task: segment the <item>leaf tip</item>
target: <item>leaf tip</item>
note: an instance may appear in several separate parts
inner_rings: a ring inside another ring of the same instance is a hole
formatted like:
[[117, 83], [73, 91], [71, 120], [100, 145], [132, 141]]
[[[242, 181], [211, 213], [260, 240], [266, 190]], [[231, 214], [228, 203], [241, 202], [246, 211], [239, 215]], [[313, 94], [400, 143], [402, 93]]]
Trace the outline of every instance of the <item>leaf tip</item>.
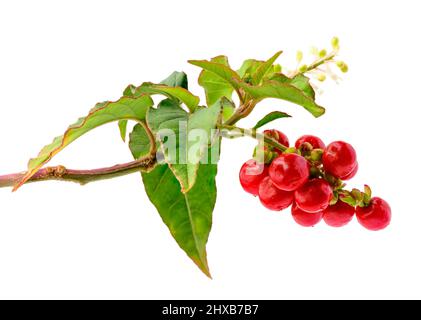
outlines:
[[194, 262], [198, 267], [208, 278], [212, 280], [213, 279], [208, 265], [207, 258], [205, 257], [202, 259], [193, 259]]
[[277, 59], [283, 52], [283, 50], [281, 50], [277, 51], [274, 55], [275, 59]]
[[196, 65], [197, 66], [200, 62], [200, 60], [189, 60], [187, 61], [189, 64]]
[[316, 111], [318, 112], [314, 112], [313, 115], [317, 118], [325, 114], [326, 110], [324, 107], [318, 107], [320, 108]]

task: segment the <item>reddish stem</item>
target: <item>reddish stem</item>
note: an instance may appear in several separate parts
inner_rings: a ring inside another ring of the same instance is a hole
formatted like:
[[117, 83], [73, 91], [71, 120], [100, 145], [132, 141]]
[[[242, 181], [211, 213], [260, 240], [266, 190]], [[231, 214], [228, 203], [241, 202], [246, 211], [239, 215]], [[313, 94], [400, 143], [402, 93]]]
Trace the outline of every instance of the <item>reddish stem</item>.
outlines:
[[[48, 167], [41, 169], [28, 180], [28, 182], [35, 182], [51, 180], [68, 181], [75, 182], [83, 185], [90, 182], [108, 179], [142, 171], [148, 171], [153, 168], [156, 162], [155, 155], [151, 155], [141, 159], [122, 164], [118, 164], [110, 167], [84, 170], [67, 169], [63, 166]], [[25, 171], [20, 173], [17, 173], [0, 176], [0, 188], [5, 187], [13, 187], [25, 175]]]

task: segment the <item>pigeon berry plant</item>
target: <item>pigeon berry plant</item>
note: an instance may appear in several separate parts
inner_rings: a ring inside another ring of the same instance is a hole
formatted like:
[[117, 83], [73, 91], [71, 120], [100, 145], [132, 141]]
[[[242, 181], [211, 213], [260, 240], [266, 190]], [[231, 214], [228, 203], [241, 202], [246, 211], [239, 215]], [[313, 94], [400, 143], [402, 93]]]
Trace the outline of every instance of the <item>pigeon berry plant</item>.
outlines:
[[[118, 100], [98, 103], [85, 117], [81, 118], [50, 144], [44, 147], [37, 156], [29, 161], [26, 172], [0, 176], [0, 187], [13, 187], [14, 192], [26, 183], [49, 180], [72, 181], [82, 184], [140, 172], [147, 196], [155, 207], [177, 243], [206, 275], [210, 277], [206, 247], [212, 224], [212, 215], [217, 195], [216, 182], [217, 168], [222, 138], [231, 139], [246, 136], [258, 140], [251, 159], [246, 161], [240, 170], [240, 182], [245, 191], [258, 197], [265, 208], [278, 211], [291, 207], [292, 215], [297, 223], [305, 227], [313, 226], [323, 219], [329, 226], [338, 227], [346, 225], [356, 215], [359, 223], [369, 230], [381, 230], [389, 224], [391, 219], [391, 210], [387, 202], [377, 197], [372, 198], [370, 188], [346, 190], [344, 182], [357, 174], [358, 164], [355, 149], [346, 142], [336, 141], [326, 145], [318, 136], [304, 135], [293, 144], [284, 133], [277, 129], [270, 129], [259, 132], [260, 128], [275, 120], [291, 116], [281, 111], [271, 112], [257, 122], [253, 128], [247, 129], [236, 126], [239, 121], [249, 116], [259, 103], [268, 98], [275, 98], [301, 106], [315, 117], [321, 117], [326, 110], [316, 103], [315, 81], [324, 82], [328, 76], [336, 81], [338, 77], [331, 71], [337, 68], [344, 73], [349, 69], [345, 62], [337, 60], [340, 40], [333, 38], [331, 52], [312, 50], [313, 62], [302, 64], [303, 52], [297, 52], [297, 68], [293, 70], [284, 70], [276, 61], [282, 52], [278, 52], [265, 61], [250, 59], [245, 61], [237, 71], [231, 68], [226, 56], [218, 56], [209, 60], [191, 60], [190, 63], [202, 69], [198, 81], [205, 91], [206, 104], [201, 104], [199, 97], [188, 90], [187, 74], [176, 71], [159, 83], [146, 82], [138, 86], [129, 85]], [[44, 167], [54, 156], [85, 133], [110, 122], [117, 122], [123, 142], [127, 139], [134, 160], [110, 167], [87, 170], [69, 169], [63, 166]], [[129, 121], [136, 122], [131, 132], [127, 134]]]

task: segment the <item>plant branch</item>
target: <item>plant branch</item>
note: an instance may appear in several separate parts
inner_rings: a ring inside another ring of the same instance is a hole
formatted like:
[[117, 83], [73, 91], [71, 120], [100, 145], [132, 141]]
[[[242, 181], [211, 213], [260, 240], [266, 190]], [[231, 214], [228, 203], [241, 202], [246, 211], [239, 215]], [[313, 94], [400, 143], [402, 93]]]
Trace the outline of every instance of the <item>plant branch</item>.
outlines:
[[249, 103], [241, 104], [240, 106], [235, 112], [224, 124], [225, 125], [229, 125], [227, 126], [233, 125], [241, 119], [247, 117], [252, 111], [256, 105], [256, 101], [252, 100], [251, 100], [247, 102]]
[[273, 147], [283, 152], [283, 151], [287, 150], [287, 147], [276, 140], [265, 134], [259, 133], [254, 129], [247, 129], [231, 125], [222, 125], [221, 124], [220, 129], [224, 129], [230, 131], [235, 131], [239, 132], [244, 136], [248, 136], [257, 139], [263, 136], [264, 142]]
[[289, 75], [292, 78], [296, 76], [301, 73], [305, 73], [313, 70], [318, 68], [320, 66], [330, 61], [336, 56], [338, 52], [337, 51], [333, 51], [324, 57], [317, 60], [310, 64], [305, 71], [306, 72], [301, 72], [298, 70]]
[[[68, 169], [62, 166], [47, 167], [39, 170], [27, 183], [53, 180], [74, 182], [83, 185], [91, 182], [109, 179], [142, 171], [148, 171], [152, 169], [156, 162], [155, 153], [137, 160], [122, 164], [118, 164], [114, 166], [102, 168], [86, 170], [82, 170]], [[17, 173], [0, 176], [0, 188], [14, 186], [25, 174], [25, 172]]]
[[147, 122], [141, 121], [140, 124], [142, 125], [146, 132], [151, 146], [149, 153], [152, 155], [152, 154], [156, 154], [157, 150], [157, 148], [154, 135], [146, 123]]

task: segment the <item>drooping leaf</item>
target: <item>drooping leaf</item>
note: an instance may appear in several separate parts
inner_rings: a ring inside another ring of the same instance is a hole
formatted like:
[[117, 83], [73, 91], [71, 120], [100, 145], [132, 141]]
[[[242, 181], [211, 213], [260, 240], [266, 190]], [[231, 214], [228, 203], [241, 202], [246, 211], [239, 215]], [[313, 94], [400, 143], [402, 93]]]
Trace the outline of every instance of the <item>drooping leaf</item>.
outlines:
[[258, 66], [256, 71], [252, 76], [252, 82], [255, 86], [259, 84], [270, 69], [273, 68], [273, 65], [276, 60], [282, 53], [282, 51], [277, 51], [273, 56], [263, 63]]
[[[118, 124], [120, 135], [124, 143], [126, 141], [127, 131], [128, 120], [120, 120], [119, 119]], [[134, 97], [134, 95], [136, 88], [134, 85], [131, 84], [127, 86], [123, 92], [123, 96], [128, 97]]]
[[277, 119], [289, 117], [292, 117], [286, 113], [278, 111], [274, 111], [266, 115], [260, 120], [259, 120], [253, 128], [256, 129], [257, 129]]
[[299, 74], [292, 78], [290, 78], [280, 73], [276, 73], [271, 76], [270, 80], [278, 81], [279, 82], [284, 83], [288, 83], [303, 91], [307, 96], [314, 100], [315, 98], [315, 92], [313, 88], [310, 83], [310, 79], [304, 75], [303, 74]]
[[147, 195], [158, 211], [163, 221], [168, 227], [170, 232], [179, 245], [200, 269], [203, 272], [210, 277], [210, 273], [207, 260], [206, 244], [208, 239], [212, 224], [212, 213], [215, 205], [216, 197], [216, 187], [215, 178], [217, 171], [217, 164], [201, 164], [198, 170], [197, 177], [197, 182], [191, 190], [185, 193], [182, 192], [179, 182], [170, 169], [167, 164], [157, 165], [154, 170], [148, 173], [142, 173], [143, 181]]
[[318, 117], [324, 114], [325, 109], [317, 104], [307, 93], [295, 86], [289, 83], [273, 80], [269, 80], [258, 86], [250, 85], [243, 83], [239, 82], [239, 86], [247, 93], [252, 97], [257, 100], [262, 100], [266, 98], [276, 98], [288, 101], [302, 106], [314, 116]]
[[[225, 97], [231, 99], [233, 88], [231, 84], [221, 77], [213, 72], [207, 70], [203, 70], [200, 74], [198, 82], [204, 88], [206, 95], [207, 105], [210, 106], [217, 102], [220, 98]], [[228, 58], [225, 56], [217, 56], [210, 61], [216, 63], [229, 67]]]
[[157, 138], [160, 147], [163, 152], [165, 160], [179, 181], [183, 192], [186, 192], [192, 188], [195, 182], [200, 161], [212, 140], [213, 136], [216, 134], [215, 129], [221, 113], [221, 104], [215, 104], [209, 108], [198, 109], [197, 111], [190, 115], [178, 106], [178, 104], [170, 100], [165, 100], [155, 109], [150, 109], [146, 117], [148, 126]]
[[199, 97], [195, 96], [189, 91], [182, 87], [173, 87], [161, 84], [155, 84], [147, 82], [136, 88], [134, 95], [136, 96], [140, 96], [144, 94], [149, 94], [151, 95], [156, 94], [160, 94], [168, 97], [174, 100], [180, 101], [186, 105], [192, 113], [196, 109], [200, 101]]
[[180, 87], [185, 89], [188, 90], [188, 80], [187, 75], [183, 72], [174, 71], [174, 72], [161, 82], [161, 83], [170, 87]]
[[[179, 245], [186, 253], [205, 274], [210, 277], [210, 273], [207, 260], [206, 245], [212, 224], [212, 214], [216, 199], [216, 187], [215, 178], [217, 170], [217, 161], [219, 157], [219, 150], [215, 150], [219, 144], [214, 144], [214, 148], [208, 153], [209, 164], [200, 164], [197, 174], [196, 183], [188, 193], [183, 193], [179, 182], [172, 171], [167, 164], [163, 164], [156, 166], [154, 170], [149, 173], [142, 173], [143, 180], [148, 197], [154, 205], [176, 241]], [[140, 123], [134, 127], [134, 129], [130, 136], [129, 148], [136, 159], [140, 157], [143, 152], [148, 149], [147, 144], [150, 141], [145, 130]], [[172, 100], [167, 99], [160, 103], [159, 108], [163, 106], [172, 106], [174, 110], [181, 110], [180, 119], [185, 119], [186, 113]], [[215, 152], [217, 156], [212, 156]]]
[[52, 143], [44, 147], [36, 158], [31, 159], [28, 164], [28, 171], [15, 187], [14, 190], [18, 188], [34, 175], [41, 167], [51, 160], [51, 158], [68, 145], [84, 134], [95, 128], [107, 123], [124, 119], [139, 121], [144, 120], [148, 109], [154, 104], [152, 100], [149, 96], [146, 95], [135, 98], [123, 97], [114, 102], [106, 102], [97, 104], [89, 113], [86, 117], [80, 119], [74, 124], [69, 127], [63, 135], [55, 138]]
[[124, 143], [126, 140], [127, 130], [128, 120], [120, 120], [119, 122], [118, 120], [118, 125], [120, 133], [120, 135]]
[[145, 129], [145, 124], [139, 123], [134, 126], [133, 130], [129, 136], [129, 147], [131, 151], [134, 158], [138, 159], [149, 154], [152, 148], [151, 139], [153, 139], [149, 135]]
[[298, 75], [294, 77], [290, 83], [292, 85], [303, 91], [304, 93], [312, 99], [315, 100], [315, 93], [314, 89], [311, 85], [310, 83], [310, 79], [302, 74], [298, 74]]
[[233, 70], [228, 66], [224, 64], [205, 60], [188, 60], [189, 63], [199, 67], [214, 74], [218, 76], [224, 80], [228, 83], [236, 90], [239, 86], [238, 82], [241, 82], [240, 76]]

